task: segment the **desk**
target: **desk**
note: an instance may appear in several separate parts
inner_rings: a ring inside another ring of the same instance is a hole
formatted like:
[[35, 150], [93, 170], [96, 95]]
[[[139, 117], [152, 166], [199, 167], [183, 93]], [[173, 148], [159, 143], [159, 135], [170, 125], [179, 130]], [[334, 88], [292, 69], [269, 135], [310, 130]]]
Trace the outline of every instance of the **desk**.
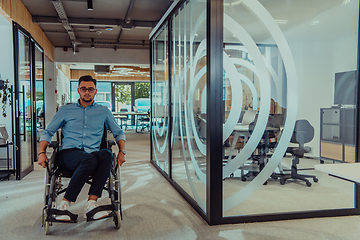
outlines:
[[127, 122], [128, 118], [128, 114], [122, 113], [117, 113], [113, 112], [114, 117], [115, 119], [119, 119], [120, 121], [120, 126], [122, 129], [123, 121], [124, 120], [126, 120]]
[[340, 164], [321, 164], [315, 165], [315, 170], [327, 173], [331, 176], [337, 177], [342, 179], [356, 183], [360, 183], [360, 163], [342, 163]]
[[136, 132], [137, 130], [138, 125], [137, 122], [138, 116], [143, 116], [148, 115], [148, 112], [112, 112], [113, 116], [114, 114], [115, 119], [120, 119], [121, 123], [121, 128], [122, 126], [122, 120], [127, 118], [129, 114], [130, 115], [134, 115], [135, 117], [135, 122]]

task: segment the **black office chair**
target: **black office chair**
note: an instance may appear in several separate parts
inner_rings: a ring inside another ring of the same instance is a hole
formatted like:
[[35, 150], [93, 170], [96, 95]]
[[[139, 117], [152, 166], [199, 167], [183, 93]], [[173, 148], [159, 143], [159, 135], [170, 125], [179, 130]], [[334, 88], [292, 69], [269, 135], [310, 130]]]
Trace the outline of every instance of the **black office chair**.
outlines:
[[145, 130], [145, 129], [149, 129], [147, 130], [150, 131], [150, 108], [147, 112], [147, 115], [140, 115], [137, 117], [136, 128], [136, 132], [140, 132], [138, 130], [139, 128], [141, 132]]
[[305, 153], [310, 153], [311, 148], [304, 145], [304, 144], [309, 142], [313, 140], [314, 134], [314, 127], [306, 120], [297, 120], [295, 124], [294, 132], [290, 141], [292, 143], [296, 143], [300, 145], [297, 147], [288, 147], [286, 152], [291, 153], [293, 157], [292, 162], [291, 170], [286, 170], [292, 172], [288, 174], [281, 173], [279, 174], [273, 174], [272, 177], [275, 178], [280, 177], [280, 185], [284, 185], [287, 179], [296, 179], [300, 180], [305, 181], [307, 186], [311, 187], [312, 184], [310, 182], [307, 178], [312, 178], [314, 182], [319, 182], [315, 175], [307, 175], [298, 173], [299, 170], [313, 170], [312, 168], [302, 169], [297, 169], [297, 165], [299, 164], [299, 159], [303, 157]]
[[[248, 177], [253, 177], [257, 176], [260, 171], [264, 168], [268, 160], [268, 158], [272, 156], [271, 150], [276, 148], [277, 144], [277, 139], [281, 133], [281, 129], [283, 117], [280, 113], [276, 115], [269, 115], [267, 125], [265, 131], [259, 144], [257, 145], [256, 150], [251, 156], [252, 161], [259, 166], [259, 171], [248, 171], [245, 175], [243, 170], [241, 173], [241, 177], [242, 181], [246, 181]], [[254, 121], [249, 124], [249, 130], [251, 134], [255, 127], [257, 120], [257, 115]], [[267, 185], [267, 181], [263, 184]]]
[[[125, 121], [125, 130], [127, 130], [127, 123], [129, 119], [129, 115], [126, 115], [126, 117], [122, 117], [120, 118], [121, 124], [121, 129], [123, 125], [123, 121]], [[123, 114], [128, 112], [128, 109], [126, 108], [121, 108], [120, 110], [120, 114], [121, 113]]]

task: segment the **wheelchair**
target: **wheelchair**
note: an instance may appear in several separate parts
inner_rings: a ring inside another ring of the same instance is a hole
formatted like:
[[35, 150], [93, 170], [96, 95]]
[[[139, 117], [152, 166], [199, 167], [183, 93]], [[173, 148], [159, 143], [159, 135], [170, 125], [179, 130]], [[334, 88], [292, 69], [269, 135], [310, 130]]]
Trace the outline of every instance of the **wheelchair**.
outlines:
[[[45, 205], [43, 209], [42, 220], [42, 227], [45, 227], [45, 234], [48, 235], [50, 227], [54, 222], [69, 223], [78, 223], [78, 215], [74, 214], [67, 210], [58, 210], [56, 207], [56, 197], [67, 191], [67, 186], [64, 186], [62, 182], [62, 178], [71, 178], [73, 173], [73, 172], [60, 169], [56, 161], [58, 159], [60, 143], [59, 138], [59, 133], [57, 133], [57, 140], [50, 143], [49, 147], [53, 148], [53, 152], [51, 157], [46, 165], [45, 176], [45, 192], [44, 197]], [[107, 205], [102, 205], [97, 207], [86, 214], [86, 221], [89, 222], [99, 220], [92, 217], [98, 212], [103, 211], [111, 211], [108, 215], [101, 219], [108, 218], [113, 218], [114, 224], [118, 230], [121, 226], [122, 215], [121, 198], [120, 168], [117, 162], [116, 156], [113, 152], [113, 163], [107, 182], [102, 189], [108, 192], [111, 204]], [[105, 127], [100, 149], [104, 149], [105, 148], [110, 150], [115, 143], [113, 140], [107, 140], [107, 134], [108, 132]], [[63, 221], [55, 219], [57, 215], [66, 215], [70, 217], [70, 221]], [[91, 184], [91, 175], [86, 183]]]

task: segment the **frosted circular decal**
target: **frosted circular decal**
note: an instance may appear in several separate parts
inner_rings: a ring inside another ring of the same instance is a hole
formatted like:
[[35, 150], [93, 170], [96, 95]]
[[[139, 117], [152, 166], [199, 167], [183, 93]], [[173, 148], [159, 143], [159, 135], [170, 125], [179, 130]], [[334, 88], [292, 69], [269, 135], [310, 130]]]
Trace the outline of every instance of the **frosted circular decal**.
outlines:
[[[256, 148], [266, 130], [266, 126], [270, 110], [271, 99], [275, 94], [270, 91], [270, 89], [275, 90], [279, 88], [277, 74], [264, 58], [255, 42], [242, 26], [229, 16], [224, 13], [224, 27], [234, 35], [243, 46], [236, 46], [242, 51], [248, 53], [251, 57], [251, 61], [246, 61], [240, 58], [231, 58], [224, 53], [224, 68], [230, 81], [231, 87], [237, 86], [241, 80], [249, 87], [255, 104], [257, 95], [255, 87], [252, 82], [245, 78], [241, 73], [237, 72], [235, 66], [239, 65], [252, 71], [259, 78], [260, 97], [260, 103], [258, 107], [258, 118], [254, 129], [248, 141], [238, 155], [223, 167], [223, 177], [226, 177], [240, 168]], [[281, 30], [271, 15], [259, 1], [255, 0], [244, 0], [237, 1], [237, 5], [241, 4], [259, 19], [269, 32], [276, 44], [283, 60], [287, 78], [287, 103], [286, 120], [280, 140], [272, 156], [259, 174], [248, 184], [241, 190], [224, 200], [223, 207], [224, 212], [238, 205], [248, 198], [262, 186], [265, 181], [269, 178], [281, 161], [292, 135], [296, 119], [298, 103], [297, 82], [296, 71], [294, 61], [287, 42]], [[229, 117], [223, 127], [224, 136], [224, 140], [234, 131], [239, 114], [232, 106]], [[238, 102], [242, 102], [242, 94], [232, 94], [232, 103]], [[236, 111], [232, 117], [232, 111]], [[231, 46], [229, 48], [235, 48]]]

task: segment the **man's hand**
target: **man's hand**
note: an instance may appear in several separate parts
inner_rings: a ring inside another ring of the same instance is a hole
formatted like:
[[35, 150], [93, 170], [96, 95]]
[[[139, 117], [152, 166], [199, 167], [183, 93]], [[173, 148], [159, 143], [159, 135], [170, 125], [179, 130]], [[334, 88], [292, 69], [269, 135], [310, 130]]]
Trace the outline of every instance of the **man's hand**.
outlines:
[[44, 169], [46, 166], [45, 162], [48, 162], [48, 158], [45, 153], [41, 153], [38, 157], [38, 164], [42, 166]]
[[120, 166], [122, 166], [122, 165], [125, 161], [125, 154], [121, 152], [119, 152], [117, 156], [117, 161]]

